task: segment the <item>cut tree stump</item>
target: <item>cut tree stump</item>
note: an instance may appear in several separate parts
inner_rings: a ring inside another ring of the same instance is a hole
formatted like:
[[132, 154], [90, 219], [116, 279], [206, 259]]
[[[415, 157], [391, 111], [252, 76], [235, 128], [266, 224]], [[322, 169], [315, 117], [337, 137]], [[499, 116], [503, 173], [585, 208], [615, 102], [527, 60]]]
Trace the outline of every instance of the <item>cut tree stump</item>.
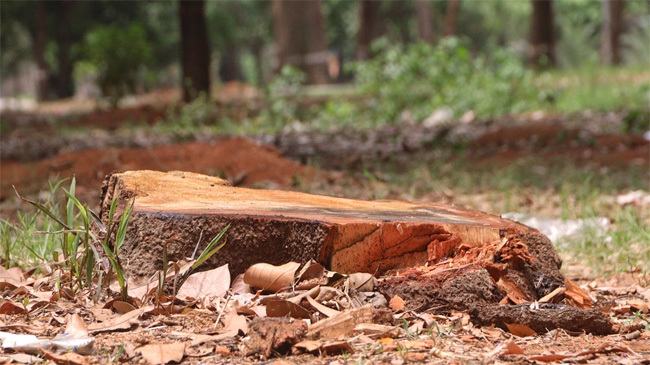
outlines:
[[168, 259], [178, 261], [203, 250], [209, 241], [228, 225], [225, 246], [202, 267], [207, 270], [227, 263], [233, 276], [242, 273], [251, 265], [263, 262], [279, 266], [291, 261], [306, 262], [312, 259], [339, 273], [391, 273], [378, 279], [378, 290], [387, 298], [396, 298], [404, 302], [404, 310], [450, 313], [453, 309], [468, 312], [475, 323], [482, 325], [495, 325], [507, 330], [515, 323], [537, 333], [559, 328], [574, 331], [582, 330], [593, 334], [608, 334], [617, 330], [606, 315], [593, 308], [589, 294], [560, 273], [561, 261], [550, 240], [536, 230], [514, 222], [484, 213], [438, 204], [418, 204], [395, 201], [364, 201], [284, 191], [262, 190], [232, 187], [219, 178], [184, 172], [130, 171], [111, 175], [105, 181], [102, 192], [101, 215], [105, 225], [112, 200], [118, 199], [118, 213], [133, 203], [133, 210], [122, 251], [130, 278], [149, 276], [162, 268], [163, 247], [167, 244]]
[[509, 232], [529, 233], [537, 231], [523, 225], [485, 213], [439, 204], [419, 204], [396, 201], [365, 201], [284, 191], [250, 189], [228, 186], [226, 181], [218, 178], [185, 172], [161, 172], [144, 170], [112, 174], [106, 179], [102, 188], [101, 216], [105, 223], [112, 199], [117, 199], [121, 210], [133, 201], [134, 207], [125, 242], [122, 249], [127, 258], [126, 268], [131, 275], [149, 276], [162, 268], [162, 248], [167, 241], [169, 260], [177, 260], [192, 256], [198, 243], [198, 252], [227, 225], [231, 225], [225, 236], [227, 243], [204, 267], [208, 268], [227, 263], [233, 275], [241, 274], [252, 264], [262, 262], [278, 265], [291, 261], [304, 262], [314, 258], [332, 270], [343, 273], [362, 272], [372, 273], [437, 262], [453, 254], [455, 248], [461, 245], [476, 247], [502, 238]]

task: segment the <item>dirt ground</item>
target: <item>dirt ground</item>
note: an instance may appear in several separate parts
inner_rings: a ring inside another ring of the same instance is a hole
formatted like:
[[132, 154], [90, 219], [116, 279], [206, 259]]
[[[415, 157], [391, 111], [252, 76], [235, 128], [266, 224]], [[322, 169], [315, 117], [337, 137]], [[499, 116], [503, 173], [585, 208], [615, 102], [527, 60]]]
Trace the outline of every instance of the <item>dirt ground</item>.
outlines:
[[2, 197], [13, 193], [9, 187], [14, 186], [20, 191], [31, 191], [45, 187], [49, 178], [71, 178], [74, 174], [81, 189], [96, 192], [88, 195], [95, 202], [99, 197], [97, 189], [107, 174], [116, 171], [136, 170], [145, 169], [166, 171], [181, 170], [219, 176], [227, 179], [234, 185], [277, 187], [291, 187], [296, 179], [311, 179], [316, 171], [281, 156], [278, 150], [271, 146], [265, 146], [243, 138], [227, 138], [210, 142], [193, 142], [144, 148], [122, 148], [112, 147], [79, 151], [63, 152], [46, 159], [26, 162], [18, 161], [2, 161], [1, 170]]
[[[480, 164], [493, 163], [504, 166], [532, 155], [545, 159], [569, 160], [578, 164], [646, 168], [650, 165], [650, 142], [641, 135], [620, 132], [621, 116], [610, 113], [574, 115], [526, 115], [498, 120], [475, 121], [469, 124], [423, 127], [418, 125], [386, 126], [371, 131], [285, 132], [272, 136], [258, 136], [254, 138], [212, 138], [207, 141], [132, 143], [104, 133], [120, 127], [115, 120], [154, 124], [164, 116], [163, 109], [138, 107], [112, 112], [103, 111], [68, 120], [68, 127], [81, 126], [101, 131], [102, 142], [94, 148], [92, 141], [82, 147], [69, 145], [70, 139], [54, 134], [57, 124], [48, 118], [19, 115], [3, 116], [9, 126], [3, 128], [0, 174], [0, 202], [6, 202], [15, 187], [20, 193], [31, 194], [47, 187], [48, 179], [76, 176], [79, 196], [93, 204], [98, 201], [101, 182], [110, 172], [136, 169], [181, 170], [225, 177], [234, 185], [291, 190], [307, 180], [336, 181], [342, 174], [329, 171], [358, 167], [369, 161], [412, 159], [435, 148], [461, 146], [468, 159]], [[461, 312], [435, 316], [435, 327], [409, 328], [418, 322], [420, 313], [405, 313], [398, 315], [397, 328], [407, 323], [407, 335], [381, 341], [357, 335], [348, 339], [351, 348], [338, 355], [281, 355], [264, 363], [279, 364], [327, 363], [331, 364], [480, 363], [543, 363], [548, 362], [650, 364], [650, 332], [648, 326], [608, 336], [596, 336], [557, 330], [534, 336], [516, 336], [499, 328], [474, 326]], [[195, 334], [214, 335], [217, 310], [191, 309], [184, 313], [140, 319], [131, 331], [98, 333], [95, 345], [104, 360], [114, 357], [118, 361], [144, 361], [133, 349], [148, 344], [185, 342], [196, 339]], [[597, 299], [596, 304], [620, 323], [629, 324], [636, 320], [631, 303], [650, 303], [650, 278], [641, 272], [625, 273], [606, 278], [583, 277], [581, 267], [565, 267], [562, 271]], [[28, 333], [35, 328], [48, 328], [43, 334], [50, 336], [62, 332], [64, 315], [77, 311], [86, 320], [98, 315], [98, 309], [82, 309], [72, 299], [57, 302], [55, 314], [41, 313], [28, 321], [22, 315], [0, 314], [0, 327]], [[187, 353], [182, 363], [260, 363], [262, 358], [242, 356], [241, 340], [244, 336], [240, 333], [227, 338], [207, 341]], [[305, 163], [314, 161], [319, 168], [309, 167]], [[444, 159], [454, 159], [451, 152]]]
[[[650, 165], [650, 142], [643, 135], [621, 132], [624, 114], [588, 112], [574, 115], [533, 114], [509, 117], [496, 120], [479, 120], [463, 124], [443, 124], [431, 127], [409, 124], [360, 131], [338, 130], [329, 132], [309, 131], [284, 131], [275, 135], [254, 136], [253, 139], [209, 137], [193, 142], [175, 143], [168, 137], [115, 136], [109, 133], [124, 123], [155, 124], [164, 116], [161, 106], [145, 106], [64, 117], [56, 121], [39, 114], [8, 113], [1, 117], [5, 125], [1, 143], [0, 198], [7, 198], [13, 184], [21, 191], [27, 192], [46, 187], [49, 178], [67, 178], [75, 175], [82, 189], [94, 190], [106, 175], [112, 171], [133, 169], [182, 170], [226, 177], [237, 185], [251, 186], [267, 183], [271, 187], [292, 187], [298, 180], [311, 177], [316, 169], [308, 169], [295, 162], [305, 163], [312, 162], [325, 169], [346, 170], [357, 168], [368, 162], [418, 159], [430, 151], [443, 152], [442, 157], [448, 160], [462, 154], [467, 160], [480, 164], [493, 164], [496, 168], [533, 156], [541, 160], [553, 160], [598, 166], [622, 167], [627, 166], [643, 168]], [[57, 127], [72, 128], [82, 126], [89, 129], [89, 136], [82, 140], [61, 135]]]

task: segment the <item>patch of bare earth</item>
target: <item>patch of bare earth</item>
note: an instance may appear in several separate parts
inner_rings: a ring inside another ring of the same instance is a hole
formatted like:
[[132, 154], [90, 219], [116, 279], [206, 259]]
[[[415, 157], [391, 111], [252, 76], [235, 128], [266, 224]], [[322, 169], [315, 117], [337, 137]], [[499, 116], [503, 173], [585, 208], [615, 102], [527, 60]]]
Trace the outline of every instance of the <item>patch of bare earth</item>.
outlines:
[[0, 178], [3, 198], [12, 193], [11, 186], [15, 186], [21, 193], [46, 188], [49, 178], [68, 178], [75, 176], [79, 186], [93, 202], [98, 201], [99, 195], [98, 187], [106, 176], [115, 171], [138, 170], [144, 169], [166, 171], [179, 170], [226, 177], [235, 185], [253, 186], [257, 184], [263, 184], [273, 187], [291, 187], [294, 183], [294, 179], [310, 179], [317, 175], [317, 171], [284, 158], [273, 147], [261, 145], [245, 138], [230, 138], [211, 142], [195, 142], [146, 148], [105, 148], [80, 151], [64, 152], [48, 159], [24, 162], [16, 161], [2, 161]]

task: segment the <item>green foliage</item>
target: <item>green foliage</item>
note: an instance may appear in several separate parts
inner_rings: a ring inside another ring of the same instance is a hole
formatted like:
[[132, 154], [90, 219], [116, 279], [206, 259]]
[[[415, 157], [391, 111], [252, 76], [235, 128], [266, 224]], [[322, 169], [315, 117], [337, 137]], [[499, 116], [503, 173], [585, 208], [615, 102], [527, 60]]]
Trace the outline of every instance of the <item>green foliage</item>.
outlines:
[[113, 105], [126, 93], [134, 89], [138, 77], [138, 73], [150, 59], [151, 51], [144, 28], [137, 23], [133, 23], [127, 27], [122, 27], [115, 25], [97, 26], [87, 33], [84, 42], [84, 52], [86, 61], [94, 66], [98, 72], [98, 83], [104, 95], [108, 97]]
[[377, 123], [396, 121], [398, 115], [405, 110], [410, 110], [417, 120], [422, 120], [438, 107], [449, 106], [456, 115], [472, 109], [478, 116], [487, 116], [524, 111], [538, 106], [537, 93], [532, 86], [533, 74], [525, 69], [521, 59], [515, 54], [504, 49], [498, 49], [489, 57], [480, 56], [473, 58], [465, 44], [454, 38], [447, 38], [435, 46], [421, 43], [402, 46], [389, 47], [384, 43], [374, 43], [378, 55], [373, 59], [356, 65], [357, 83], [362, 93], [371, 96], [365, 111], [372, 112], [371, 118]]
[[[563, 251], [573, 253], [576, 259], [589, 265], [598, 273], [608, 272], [618, 272], [645, 268], [650, 260], [650, 226], [642, 217], [637, 210], [632, 207], [627, 207], [615, 213], [612, 219], [612, 228], [606, 229], [599, 227], [590, 227], [584, 234], [564, 240], [560, 246]], [[593, 213], [585, 216], [585, 218], [593, 218]]]
[[303, 94], [303, 86], [307, 77], [299, 69], [288, 66], [284, 66], [280, 73], [265, 89], [266, 107], [261, 114], [261, 118], [269, 122], [273, 125], [280, 126], [300, 118], [299, 115], [299, 103], [301, 102]]
[[165, 121], [157, 124], [154, 127], [155, 132], [165, 134], [169, 133], [181, 140], [189, 138], [197, 134], [202, 134], [204, 135], [212, 133], [215, 128], [219, 127], [219, 124], [227, 124], [225, 120], [217, 122], [219, 110], [216, 103], [209, 98], [206, 94], [202, 93], [190, 103], [182, 103], [178, 105], [173, 105], [169, 108]]

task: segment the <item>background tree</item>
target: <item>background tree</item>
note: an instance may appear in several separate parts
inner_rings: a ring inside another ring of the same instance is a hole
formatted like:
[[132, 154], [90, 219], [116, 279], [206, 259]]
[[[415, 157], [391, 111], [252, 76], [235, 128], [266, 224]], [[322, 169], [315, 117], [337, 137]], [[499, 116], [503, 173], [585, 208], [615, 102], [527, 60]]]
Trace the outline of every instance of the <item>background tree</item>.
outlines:
[[532, 10], [530, 32], [530, 41], [528, 55], [529, 64], [536, 66], [542, 66], [546, 65], [551, 66], [555, 65], [556, 60], [555, 53], [555, 38], [553, 4], [551, 0], [532, 0]]
[[299, 68], [306, 74], [308, 84], [322, 84], [330, 81], [327, 70], [327, 46], [325, 38], [325, 25], [321, 10], [321, 4], [319, 0], [294, 1], [288, 0], [274, 0], [272, 4], [273, 24], [274, 35], [280, 67], [290, 65]]
[[447, 8], [444, 21], [444, 25], [442, 33], [443, 37], [447, 37], [456, 34], [456, 23], [460, 6], [461, 0], [447, 0]]
[[357, 59], [364, 60], [370, 57], [370, 46], [372, 41], [386, 34], [386, 23], [381, 11], [381, 1], [361, 0], [359, 3], [359, 26], [357, 34]]
[[209, 95], [210, 89], [210, 55], [205, 17], [205, 2], [202, 0], [198, 1], [179, 1], [179, 13], [181, 33], [181, 53], [182, 75], [183, 100], [187, 102], [194, 100], [202, 92]]
[[621, 0], [602, 0], [602, 17], [601, 40], [601, 47], [600, 49], [601, 59], [604, 64], [612, 65], [621, 63], [621, 37], [623, 30], [622, 18], [625, 5], [625, 1]]
[[433, 23], [434, 19], [433, 9], [430, 0], [415, 0], [416, 15], [417, 21], [418, 31], [418, 35], [420, 39], [430, 44], [433, 44], [435, 40], [434, 27]]

